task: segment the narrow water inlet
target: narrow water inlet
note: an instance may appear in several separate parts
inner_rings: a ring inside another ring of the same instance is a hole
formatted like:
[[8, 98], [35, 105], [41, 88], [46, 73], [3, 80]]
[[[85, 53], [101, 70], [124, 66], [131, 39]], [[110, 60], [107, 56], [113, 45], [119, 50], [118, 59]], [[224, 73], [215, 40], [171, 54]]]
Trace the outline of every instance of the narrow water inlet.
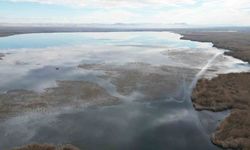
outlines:
[[192, 81], [188, 87], [186, 84], [185, 77], [183, 77], [183, 85], [181, 89], [182, 96], [183, 95], [184, 95], [182, 101], [177, 100], [177, 102], [181, 102], [180, 103], [186, 100], [190, 100], [190, 98], [192, 94], [193, 89], [196, 85], [197, 81], [203, 76], [216, 59], [217, 58], [221, 55], [223, 55], [224, 52], [219, 52], [213, 56], [209, 59], [208, 58], [207, 62], [200, 70], [195, 76], [192, 80]]
[[215, 60], [215, 59], [221, 55], [223, 55], [223, 52], [218, 52], [218, 53], [214, 55], [211, 59], [208, 60], [206, 65], [203, 67], [202, 68], [199, 73], [197, 73], [194, 79], [190, 85], [189, 90], [190, 88], [190, 92], [192, 92], [192, 91], [195, 86], [197, 82], [207, 70], [212, 64]]

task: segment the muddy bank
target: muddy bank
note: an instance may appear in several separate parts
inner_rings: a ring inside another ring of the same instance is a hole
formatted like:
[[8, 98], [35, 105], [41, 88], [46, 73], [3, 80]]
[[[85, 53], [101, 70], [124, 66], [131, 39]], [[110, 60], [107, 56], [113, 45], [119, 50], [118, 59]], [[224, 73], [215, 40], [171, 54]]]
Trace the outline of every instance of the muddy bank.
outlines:
[[[167, 99], [170, 97], [181, 100], [187, 91], [184, 90], [188, 87], [179, 87], [179, 84], [184, 84], [181, 82], [187, 82], [187, 84], [191, 82], [193, 76], [197, 73], [197, 69], [184, 68], [165, 66], [154, 66], [149, 64], [137, 62], [139, 63], [130, 63], [122, 65], [100, 64], [85, 64], [79, 65], [80, 69], [103, 71], [106, 74], [99, 75], [98, 78], [102, 79], [99, 85], [93, 82], [85, 81], [57, 81], [57, 87], [48, 88], [40, 93], [33, 91], [21, 89], [7, 91], [7, 92], [0, 94], [0, 118], [4, 118], [10, 116], [14, 116], [21, 113], [35, 111], [49, 111], [59, 107], [68, 107], [66, 106], [75, 107], [95, 106], [104, 105], [114, 105], [123, 101], [149, 101], [163, 99]], [[185, 74], [185, 77], [182, 75]]]
[[0, 37], [3, 37], [10, 36], [18, 34], [19, 33], [13, 33], [9, 32], [11, 33], [7, 32], [9, 33], [4, 33], [0, 32]]
[[14, 150], [81, 150], [76, 147], [72, 145], [59, 145], [57, 146], [49, 144], [31, 144], [29, 145], [28, 145], [17, 148], [11, 149]]
[[109, 105], [119, 103], [118, 98], [112, 96], [103, 88], [96, 84], [85, 81], [57, 81], [58, 87], [50, 88], [46, 89], [44, 93], [38, 93], [33, 91], [23, 90], [15, 90], [9, 91], [3, 94], [0, 94], [0, 118], [4, 118], [8, 116], [14, 116], [21, 113], [25, 112], [36, 111], [45, 111], [59, 107], [69, 106], [74, 107], [92, 106], [101, 105]]
[[193, 91], [192, 97], [193, 101], [194, 104], [197, 109], [206, 109], [214, 111], [219, 111], [227, 109], [247, 109], [250, 105], [250, 101], [249, 97], [250, 91], [250, 73], [230, 73], [232, 74], [228, 74], [220, 75], [215, 78], [210, 80], [206, 79], [202, 79], [198, 81], [196, 88]]
[[161, 65], [163, 66], [154, 66], [149, 64], [137, 62], [138, 63], [130, 63], [123, 65], [98, 64], [85, 64], [79, 65], [80, 68], [85, 69], [98, 70], [105, 71], [107, 74], [100, 77], [104, 79], [108, 80], [115, 86], [117, 91], [121, 98], [127, 98], [127, 100], [145, 101], [145, 100], [149, 101], [154, 100], [165, 99], [169, 97], [173, 97], [177, 99], [182, 99], [185, 94], [185, 87], [180, 87], [184, 89], [182, 91], [178, 85], [184, 80], [184, 73], [185, 75], [185, 82], [190, 83], [197, 70], [188, 68], [183, 68], [167, 66]]
[[214, 45], [214, 47], [231, 50], [231, 51], [226, 52], [226, 54], [245, 61], [250, 62], [250, 33], [248, 32], [187, 32], [185, 33], [180, 33], [183, 35], [182, 39], [195, 41], [204, 42], [212, 42]]
[[197, 110], [201, 110], [222, 111], [227, 109], [231, 109], [231, 114], [221, 123], [212, 136], [211, 139], [213, 143], [224, 148], [242, 149], [246, 150], [250, 149], [250, 81], [250, 73], [234, 73], [230, 74], [224, 74], [210, 80], [204, 79], [199, 80], [192, 94], [192, 99], [194, 106]]
[[[222, 74], [215, 78], [210, 80], [204, 79], [199, 80], [195, 88], [192, 93], [192, 99], [194, 107], [198, 110], [208, 110], [217, 112], [229, 109], [233, 112], [221, 123], [213, 135], [211, 139], [213, 143], [224, 148], [243, 149], [250, 149], [250, 98], [249, 100], [250, 94], [250, 73], [235, 73], [233, 74]], [[214, 45], [214, 47], [225, 49], [229, 49], [231, 51], [225, 52], [225, 54], [238, 58], [245, 61], [250, 62], [250, 32], [243, 33], [245, 32], [194, 32], [193, 31], [180, 33], [183, 35], [182, 39], [203, 42], [212, 42]]]

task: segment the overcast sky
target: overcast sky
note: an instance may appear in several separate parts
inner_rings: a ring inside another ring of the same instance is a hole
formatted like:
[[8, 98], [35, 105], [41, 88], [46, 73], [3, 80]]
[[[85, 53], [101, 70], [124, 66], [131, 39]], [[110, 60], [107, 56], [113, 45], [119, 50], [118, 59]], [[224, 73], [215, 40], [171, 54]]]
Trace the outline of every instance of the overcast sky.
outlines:
[[80, 23], [103, 23], [107, 24], [116, 23], [161, 23], [165, 24], [180, 23], [185, 23], [195, 25], [250, 25], [250, 0], [0, 0], [0, 11], [1, 23]]

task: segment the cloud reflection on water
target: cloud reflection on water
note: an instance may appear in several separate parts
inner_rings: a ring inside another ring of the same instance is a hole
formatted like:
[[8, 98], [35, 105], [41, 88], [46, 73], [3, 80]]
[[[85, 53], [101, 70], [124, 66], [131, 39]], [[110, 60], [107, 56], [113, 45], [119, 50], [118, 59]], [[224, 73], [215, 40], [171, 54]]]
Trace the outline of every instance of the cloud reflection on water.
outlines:
[[[18, 88], [39, 91], [56, 85], [56, 80], [81, 80], [93, 82], [106, 89], [110, 94], [128, 101], [116, 106], [77, 109], [73, 108], [54, 108], [48, 112], [33, 112], [15, 117], [0, 123], [0, 146], [7, 149], [12, 147], [35, 142], [56, 143], [68, 143], [73, 144], [83, 149], [160, 149], [201, 149], [205, 150], [216, 149], [210, 142], [208, 135], [204, 132], [197, 115], [185, 90], [198, 72], [214, 54], [221, 50], [212, 47], [211, 43], [202, 43], [187, 41], [181, 41], [179, 35], [165, 32], [158, 33], [154, 32], [136, 33], [103, 33], [37, 34], [21, 35], [0, 39], [3, 44], [0, 51], [12, 53], [5, 56], [4, 60], [0, 60], [0, 90], [5, 91]], [[214, 75], [217, 71], [237, 71], [247, 69], [245, 65], [236, 69], [235, 65], [243, 62], [229, 57], [220, 57], [209, 69], [214, 71], [209, 71], [210, 75]], [[117, 92], [117, 85], [111, 81], [115, 77], [127, 79], [131, 74], [125, 74], [132, 70], [132, 77], [140, 76], [136, 81], [141, 84], [131, 93], [127, 95], [123, 95]], [[16, 42], [20, 37], [23, 42], [20, 47], [8, 47], [8, 42], [4, 45], [5, 41]], [[161, 91], [162, 95], [153, 97], [151, 101], [145, 98], [145, 91], [156, 93]], [[100, 66], [95, 68], [78, 68], [79, 64], [92, 64]], [[66, 39], [70, 39], [71, 44], [66, 46], [59, 44]], [[150, 81], [157, 81], [155, 85], [166, 88], [157, 90]], [[134, 71], [138, 71], [138, 76], [134, 76]], [[41, 36], [46, 39], [38, 42]], [[47, 39], [51, 41], [46, 45]], [[145, 101], [134, 101], [140, 99]], [[113, 73], [112, 77], [109, 73]]]

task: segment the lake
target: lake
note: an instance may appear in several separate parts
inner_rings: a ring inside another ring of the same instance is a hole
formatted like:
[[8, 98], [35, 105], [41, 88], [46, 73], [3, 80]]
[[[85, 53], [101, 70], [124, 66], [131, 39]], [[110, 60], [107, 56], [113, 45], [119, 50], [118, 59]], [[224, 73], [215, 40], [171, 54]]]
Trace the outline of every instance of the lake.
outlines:
[[[49, 33], [17, 35], [0, 38], [0, 52], [5, 55], [0, 62], [0, 108], [11, 106], [6, 112], [12, 112], [1, 115], [3, 119], [0, 120], [0, 148], [8, 150], [14, 147], [32, 143], [71, 144], [81, 149], [94, 150], [98, 149], [107, 150], [115, 149], [128, 150], [150, 150], [154, 149], [161, 150], [189, 150], [204, 150], [219, 149], [210, 142], [210, 134], [222, 119], [227, 116], [228, 112], [214, 113], [205, 111], [197, 112], [193, 108], [190, 95], [197, 80], [202, 77], [212, 78], [219, 73], [237, 72], [249, 70], [249, 66], [240, 60], [223, 55], [224, 50], [214, 48], [212, 44], [181, 40], [178, 34], [166, 32], [95, 32], [91, 33]], [[47, 105], [32, 106], [37, 101]]]

